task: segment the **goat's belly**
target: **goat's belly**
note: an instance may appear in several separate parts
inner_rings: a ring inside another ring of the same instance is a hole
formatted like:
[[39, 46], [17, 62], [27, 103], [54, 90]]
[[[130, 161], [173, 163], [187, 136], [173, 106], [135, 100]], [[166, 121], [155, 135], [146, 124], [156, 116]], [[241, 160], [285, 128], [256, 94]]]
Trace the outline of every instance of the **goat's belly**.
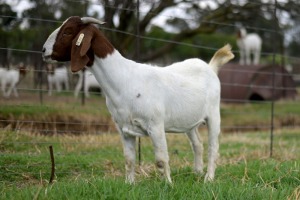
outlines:
[[174, 123], [165, 123], [165, 131], [167, 132], [184, 133], [188, 132], [197, 127], [205, 124], [205, 120], [203, 119], [201, 119], [197, 121], [185, 121], [184, 119], [180, 122]]
[[140, 137], [148, 136], [147, 132], [141, 130], [136, 127], [132, 128], [133, 127], [123, 126], [122, 128], [122, 132], [125, 134], [133, 136]]

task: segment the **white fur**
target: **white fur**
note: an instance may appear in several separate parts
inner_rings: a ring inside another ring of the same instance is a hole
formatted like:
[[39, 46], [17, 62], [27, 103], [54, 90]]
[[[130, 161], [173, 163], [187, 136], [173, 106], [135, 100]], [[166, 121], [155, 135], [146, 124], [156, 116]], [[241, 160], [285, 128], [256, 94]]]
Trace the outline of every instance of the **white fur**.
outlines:
[[[16, 86], [19, 81], [20, 77], [20, 73], [19, 70], [12, 69], [8, 70], [3, 68], [0, 68], [0, 73], [1, 89], [4, 97], [8, 97], [12, 94], [10, 93], [13, 92], [15, 97], [19, 97]], [[7, 91], [6, 89], [7, 87]]]
[[[100, 88], [100, 86], [94, 75], [88, 70], [85, 70], [84, 75], [85, 73], [84, 88], [84, 93], [86, 97], [88, 97], [90, 96], [89, 92], [89, 88], [93, 87], [98, 88]], [[78, 95], [82, 88], [83, 80], [83, 72], [81, 71], [77, 74], [79, 74], [79, 78], [75, 88], [74, 95], [76, 97], [78, 97]]]
[[[247, 34], [246, 30], [243, 28], [239, 31], [241, 31], [241, 38], [238, 38], [237, 40], [237, 44], [239, 48], [240, 52], [240, 59], [239, 63], [242, 65], [248, 65], [252, 64], [256, 65], [259, 64], [260, 58], [261, 48], [262, 44], [262, 40], [259, 35], [255, 33]], [[253, 60], [251, 63], [251, 54], [253, 54]]]
[[[222, 54], [213, 57], [209, 65], [200, 59], [189, 59], [182, 62], [175, 63], [167, 67], [157, 67], [145, 64], [141, 64], [125, 58], [116, 50], [102, 59], [94, 55], [94, 63], [89, 69], [94, 75], [101, 87], [102, 91], [106, 98], [106, 104], [115, 122], [122, 139], [126, 164], [126, 180], [130, 183], [134, 183], [135, 160], [136, 156], [135, 143], [137, 136], [149, 136], [153, 142], [156, 164], [159, 171], [165, 175], [167, 180], [171, 182], [168, 152], [167, 147], [166, 132], [177, 132], [186, 133], [191, 143], [194, 152], [195, 160], [195, 168], [196, 172], [203, 173], [203, 160], [202, 156], [203, 148], [202, 141], [198, 133], [198, 127], [204, 123], [208, 125], [208, 165], [205, 180], [213, 180], [216, 166], [216, 162], [219, 147], [218, 136], [220, 132], [220, 81], [215, 71], [220, 64], [224, 64], [234, 57], [229, 48], [226, 52], [230, 52], [230, 56]], [[44, 60], [52, 62], [50, 53], [54, 44], [50, 42], [55, 40], [49, 37], [44, 45], [43, 56]]]
[[167, 180], [171, 182], [167, 144], [165, 132], [182, 132], [187, 133], [193, 147], [195, 156], [195, 171], [203, 173], [203, 166], [202, 151], [203, 147], [197, 131], [198, 126], [206, 122], [209, 128], [209, 158], [208, 171], [204, 180], [212, 180], [214, 177], [215, 167], [215, 162], [218, 156], [218, 136], [220, 132], [220, 115], [219, 111], [220, 101], [220, 82], [215, 72], [204, 62], [198, 59], [191, 59], [162, 68], [136, 63], [121, 56], [116, 50], [113, 54], [104, 59], [95, 58], [95, 62], [91, 69], [91, 71], [99, 82], [106, 98], [107, 106], [117, 126], [123, 140], [124, 152], [126, 161], [127, 181], [131, 183], [134, 182], [135, 142], [135, 136], [150, 136], [154, 145], [155, 156], [158, 168], [162, 173], [166, 175]]
[[47, 74], [48, 86], [49, 86], [48, 91], [48, 95], [51, 96], [52, 94], [53, 89], [53, 85], [55, 85], [57, 92], [61, 92], [62, 90], [62, 86], [64, 85], [66, 90], [69, 90], [68, 73], [66, 66], [61, 68], [57, 68], [54, 70], [54, 74]]

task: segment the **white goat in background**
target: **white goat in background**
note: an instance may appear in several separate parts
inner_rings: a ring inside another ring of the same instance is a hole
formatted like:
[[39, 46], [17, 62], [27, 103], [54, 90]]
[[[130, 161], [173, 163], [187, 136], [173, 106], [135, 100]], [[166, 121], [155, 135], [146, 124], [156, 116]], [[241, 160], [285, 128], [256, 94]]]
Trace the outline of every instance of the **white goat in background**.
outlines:
[[93, 87], [98, 88], [100, 88], [100, 86], [94, 75], [88, 70], [83, 71], [85, 72], [81, 71], [78, 72], [79, 76], [78, 81], [75, 88], [74, 95], [76, 97], [78, 97], [78, 95], [82, 88], [83, 82], [83, 73], [85, 78], [84, 81], [84, 93], [86, 97], [88, 97], [90, 96], [89, 92], [89, 88]]
[[59, 68], [55, 68], [52, 64], [48, 64], [47, 67], [47, 73], [48, 87], [48, 95], [51, 96], [52, 94], [53, 89], [53, 85], [55, 85], [57, 92], [61, 92], [62, 90], [63, 85], [65, 86], [65, 90], [69, 91], [68, 73], [67, 68], [64, 66]]
[[157, 67], [145, 64], [137, 63], [122, 56], [112, 45], [94, 24], [104, 24], [100, 20], [88, 17], [70, 17], [57, 29], [49, 36], [43, 47], [43, 58], [45, 62], [67, 61], [71, 60], [71, 72], [78, 72], [87, 66], [97, 79], [106, 98], [106, 104], [115, 122], [123, 143], [126, 173], [126, 182], [134, 183], [136, 150], [135, 149], [136, 137], [149, 136], [153, 143], [157, 169], [165, 176], [167, 181], [171, 183], [169, 160], [166, 136], [166, 132], [185, 132], [190, 140], [195, 155], [195, 172], [203, 173], [203, 163], [202, 152], [203, 146], [198, 134], [198, 127], [204, 123], [208, 125], [208, 165], [205, 180], [210, 182], [214, 177], [219, 146], [218, 137], [220, 130], [220, 82], [216, 73], [219, 67], [234, 57], [231, 51], [231, 47], [227, 45], [215, 53], [209, 64], [197, 58], [185, 60], [166, 67]]
[[18, 97], [19, 95], [16, 86], [19, 83], [21, 74], [22, 75], [25, 76], [26, 72], [26, 70], [23, 64], [20, 64], [19, 68], [17, 69], [10, 69], [0, 68], [0, 73], [1, 89], [4, 97], [10, 97], [11, 93], [12, 92], [13, 92], [15, 97]]
[[[240, 55], [240, 59], [239, 63], [242, 65], [249, 65], [251, 64], [258, 65], [260, 60], [261, 48], [262, 44], [262, 40], [258, 34], [254, 33], [247, 34], [246, 30], [245, 28], [241, 28], [238, 32], [237, 39], [237, 46], [239, 47]], [[253, 62], [251, 62], [251, 54], [253, 54]]]

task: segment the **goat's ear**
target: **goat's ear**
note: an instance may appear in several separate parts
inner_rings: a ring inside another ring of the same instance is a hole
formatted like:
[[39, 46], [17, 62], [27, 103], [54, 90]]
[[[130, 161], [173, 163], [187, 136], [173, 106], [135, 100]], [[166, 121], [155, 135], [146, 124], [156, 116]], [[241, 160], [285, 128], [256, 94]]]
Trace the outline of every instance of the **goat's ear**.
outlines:
[[86, 28], [81, 31], [78, 34], [75, 38], [72, 43], [71, 58], [71, 71], [73, 72], [77, 72], [83, 69], [89, 61], [89, 57], [86, 55], [91, 46], [91, 41], [93, 37], [93, 32], [87, 28]]

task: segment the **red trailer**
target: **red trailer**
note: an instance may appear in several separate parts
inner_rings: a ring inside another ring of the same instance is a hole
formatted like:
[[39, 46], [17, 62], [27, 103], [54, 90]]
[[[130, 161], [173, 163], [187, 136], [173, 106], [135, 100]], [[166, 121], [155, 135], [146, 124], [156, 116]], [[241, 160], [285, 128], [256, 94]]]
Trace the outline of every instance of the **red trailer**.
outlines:
[[264, 65], [250, 65], [244, 66], [237, 64], [230, 63], [225, 65], [221, 68], [219, 72], [219, 76], [221, 83], [221, 95], [222, 101], [227, 102], [243, 102], [246, 100], [254, 100], [258, 101], [267, 100], [276, 100], [286, 98], [295, 98], [297, 93], [296, 89], [296, 85], [290, 73], [287, 72], [282, 66]]

